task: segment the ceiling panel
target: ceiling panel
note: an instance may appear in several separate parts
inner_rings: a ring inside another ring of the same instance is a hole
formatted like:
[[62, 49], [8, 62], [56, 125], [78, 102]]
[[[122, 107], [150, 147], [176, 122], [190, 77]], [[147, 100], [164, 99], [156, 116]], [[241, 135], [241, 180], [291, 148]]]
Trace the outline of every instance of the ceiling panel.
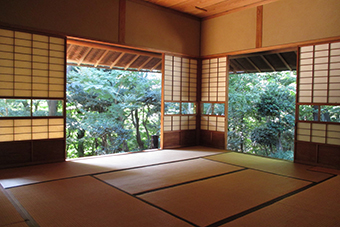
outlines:
[[270, 2], [277, 1], [275, 0], [143, 0], [147, 2], [168, 8], [181, 12], [195, 16], [201, 18], [206, 18], [216, 16], [222, 14], [239, 10], [250, 7], [255, 7], [266, 4]]

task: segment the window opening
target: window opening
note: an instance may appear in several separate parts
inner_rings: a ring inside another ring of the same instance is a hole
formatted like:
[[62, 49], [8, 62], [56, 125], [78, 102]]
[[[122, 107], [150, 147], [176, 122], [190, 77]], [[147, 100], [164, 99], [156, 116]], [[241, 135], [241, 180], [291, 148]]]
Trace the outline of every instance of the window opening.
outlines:
[[161, 73], [149, 73], [81, 67], [68, 66], [67, 83], [67, 154], [68, 158], [108, 154], [124, 152], [138, 151], [151, 148], [151, 139], [153, 135], [159, 135], [160, 131], [161, 82]]
[[[295, 111], [296, 83], [296, 53], [292, 52], [293, 58], [289, 61], [289, 54], [277, 53], [271, 55], [247, 56], [239, 59], [235, 58], [230, 61], [228, 113], [228, 128], [227, 149], [234, 151], [288, 160], [293, 160], [294, 151]], [[277, 68], [286, 68], [286, 71], [276, 70]], [[279, 67], [279, 63], [283, 65]], [[308, 117], [311, 117], [309, 113]]]
[[67, 115], [67, 158], [73, 158], [87, 156], [138, 151], [155, 147], [155, 141], [160, 132], [161, 84], [162, 54], [116, 46], [109, 43], [80, 39], [69, 37], [67, 41]]

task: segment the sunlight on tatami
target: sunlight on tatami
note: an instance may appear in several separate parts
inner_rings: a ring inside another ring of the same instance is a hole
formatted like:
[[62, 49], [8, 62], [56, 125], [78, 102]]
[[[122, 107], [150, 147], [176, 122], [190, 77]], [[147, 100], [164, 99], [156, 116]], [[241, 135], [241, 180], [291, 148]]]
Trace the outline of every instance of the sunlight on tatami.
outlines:
[[191, 147], [183, 149], [156, 150], [129, 154], [103, 156], [56, 163], [0, 170], [0, 227], [41, 226], [120, 226], [156, 227], [165, 226], [294, 226], [336, 226], [340, 221], [340, 189], [340, 178], [333, 172], [319, 171], [311, 166], [273, 159], [203, 147]]

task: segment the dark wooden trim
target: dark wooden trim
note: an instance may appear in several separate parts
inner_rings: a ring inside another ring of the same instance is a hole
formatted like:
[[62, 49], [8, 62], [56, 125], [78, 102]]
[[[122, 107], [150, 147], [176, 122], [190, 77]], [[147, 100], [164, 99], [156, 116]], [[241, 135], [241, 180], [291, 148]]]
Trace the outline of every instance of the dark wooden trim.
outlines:
[[161, 149], [164, 149], [164, 96], [165, 78], [165, 54], [162, 54], [162, 77], [161, 84], [162, 82], [161, 89], [161, 124], [160, 146]]
[[66, 129], [66, 122], [67, 118], [66, 105], [67, 99], [66, 95], [67, 87], [67, 39], [65, 36], [64, 40], [64, 44], [65, 48], [64, 53], [65, 51], [64, 56], [64, 92], [63, 108], [64, 126], [64, 160], [66, 160], [67, 156], [67, 152], [66, 147], [67, 149]]
[[262, 46], [262, 42], [263, 26], [263, 5], [257, 7], [257, 14], [256, 31], [256, 48], [261, 48]]
[[225, 119], [225, 148], [223, 149], [227, 149], [228, 145], [228, 122], [229, 98], [229, 66], [230, 60], [228, 56], [227, 57], [226, 63], [227, 61], [226, 68], [226, 85], [225, 98], [226, 96], [225, 105], [225, 111], [224, 115]]
[[196, 106], [197, 110], [196, 117], [196, 144], [199, 144], [200, 139], [201, 121], [201, 99], [202, 81], [202, 59], [198, 59], [200, 60], [197, 60], [197, 80], [196, 97], [196, 101], [197, 105]]
[[[53, 162], [61, 162], [65, 161], [65, 146], [64, 148], [65, 141], [64, 137], [59, 139], [54, 139], [32, 140], [18, 141], [0, 142], [0, 169], [4, 168], [24, 166], [39, 164], [43, 164]], [[42, 156], [38, 154], [44, 154]]]
[[298, 48], [297, 55], [297, 60], [296, 65], [297, 63], [296, 70], [296, 89], [295, 106], [295, 118], [294, 135], [294, 162], [296, 161], [296, 157], [297, 135], [297, 126], [299, 119], [299, 104], [298, 106], [299, 98], [299, 87], [300, 69], [300, 48]]
[[340, 169], [340, 146], [336, 145], [308, 142], [300, 141], [296, 141], [295, 144], [296, 149], [295, 150], [294, 162], [298, 163], [311, 165], [324, 167], [331, 168], [335, 168]]
[[88, 41], [73, 39], [69, 38], [67, 41], [68, 44], [72, 44], [82, 46], [101, 49], [106, 50], [118, 51], [119, 52], [135, 54], [140, 54], [151, 57], [160, 58], [161, 58], [161, 54], [159, 53], [150, 52], [137, 50], [129, 48], [124, 48], [118, 47], [113, 44], [107, 43], [98, 42], [91, 40], [86, 40]]
[[214, 131], [206, 130], [200, 130], [200, 143], [199, 145], [221, 149], [225, 149], [225, 132]]

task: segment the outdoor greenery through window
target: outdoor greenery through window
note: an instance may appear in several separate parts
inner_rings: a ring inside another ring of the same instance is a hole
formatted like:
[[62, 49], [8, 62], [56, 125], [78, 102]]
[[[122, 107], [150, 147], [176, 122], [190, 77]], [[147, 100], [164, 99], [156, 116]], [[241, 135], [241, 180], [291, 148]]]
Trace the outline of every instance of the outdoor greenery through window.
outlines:
[[28, 117], [35, 116], [33, 117], [48, 116], [63, 116], [63, 100], [54, 100], [36, 99], [30, 100], [32, 99], [0, 99], [0, 117]]
[[184, 114], [196, 114], [196, 105], [195, 103], [183, 102], [182, 103], [182, 109], [181, 113]]
[[202, 106], [202, 115], [219, 115], [224, 116], [225, 114], [225, 104], [223, 103], [203, 103]]
[[165, 115], [173, 115], [180, 114], [180, 103], [178, 102], [165, 102]]
[[229, 74], [229, 96], [228, 119], [228, 149], [240, 152], [272, 157], [289, 160], [293, 160], [294, 140], [295, 110], [296, 80], [296, 72], [287, 72], [260, 73], [252, 74]]
[[95, 155], [99, 155], [141, 150], [151, 148], [151, 135], [159, 135], [160, 131], [161, 86], [161, 74], [157, 73], [145, 73], [82, 67], [67, 66], [67, 124], [66, 128], [67, 146], [67, 154], [68, 158], [72, 158]]
[[175, 115], [180, 114], [185, 115], [196, 114], [196, 105], [195, 103], [187, 102], [181, 102], [183, 103], [175, 102], [165, 102], [165, 115]]
[[299, 120], [302, 121], [312, 121], [331, 122], [335, 122], [340, 123], [340, 106], [324, 105], [299, 105]]

